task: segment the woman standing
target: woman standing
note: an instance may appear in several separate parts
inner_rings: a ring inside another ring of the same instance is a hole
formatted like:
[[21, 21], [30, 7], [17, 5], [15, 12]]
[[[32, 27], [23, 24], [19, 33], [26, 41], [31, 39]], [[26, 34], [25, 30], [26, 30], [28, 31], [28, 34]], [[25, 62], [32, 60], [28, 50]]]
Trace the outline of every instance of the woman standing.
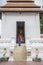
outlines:
[[20, 45], [21, 47], [22, 37], [19, 33], [18, 38], [19, 47]]

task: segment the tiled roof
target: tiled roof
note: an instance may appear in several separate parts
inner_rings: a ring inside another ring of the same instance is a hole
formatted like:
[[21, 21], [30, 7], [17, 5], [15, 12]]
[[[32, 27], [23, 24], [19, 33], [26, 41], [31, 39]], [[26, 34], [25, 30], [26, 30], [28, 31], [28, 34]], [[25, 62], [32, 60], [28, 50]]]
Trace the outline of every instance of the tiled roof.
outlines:
[[[25, 12], [35, 12], [33, 11], [38, 12], [42, 11], [41, 10], [39, 5], [38, 7], [35, 3], [34, 5], [34, 1], [33, 3], [32, 0], [9, 0], [6, 5], [5, 5], [1, 7], [0, 6], [0, 11], [3, 12], [8, 12], [6, 11], [11, 12], [15, 12], [16, 11], [17, 12], [19, 11], [22, 12], [20, 11]], [[15, 3], [15, 1], [16, 1], [16, 2]], [[25, 2], [26, 1], [28, 2]], [[29, 2], [30, 1], [32, 2]]]
[[26, 8], [26, 7], [29, 8], [33, 8], [31, 7], [35, 8], [39, 8], [41, 6], [38, 6], [32, 3], [28, 4], [30, 3], [9, 3], [4, 6], [2, 7], [9, 7], [10, 8], [19, 7], [23, 8], [21, 7]]
[[9, 0], [6, 2], [26, 2], [24, 1], [30, 2], [34, 2], [31, 0]]
[[38, 8], [36, 9], [37, 8], [32, 9], [34, 8], [0, 8], [0, 11], [5, 12], [38, 12], [42, 11]]

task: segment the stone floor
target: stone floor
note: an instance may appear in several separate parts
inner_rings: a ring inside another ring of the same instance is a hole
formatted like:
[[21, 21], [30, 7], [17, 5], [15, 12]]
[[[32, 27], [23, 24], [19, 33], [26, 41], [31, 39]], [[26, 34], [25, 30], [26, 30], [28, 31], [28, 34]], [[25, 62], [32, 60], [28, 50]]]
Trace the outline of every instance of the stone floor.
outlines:
[[1, 62], [0, 65], [43, 65], [43, 62], [28, 62], [30, 61], [25, 62], [25, 61], [20, 62], [14, 61], [16, 62]]

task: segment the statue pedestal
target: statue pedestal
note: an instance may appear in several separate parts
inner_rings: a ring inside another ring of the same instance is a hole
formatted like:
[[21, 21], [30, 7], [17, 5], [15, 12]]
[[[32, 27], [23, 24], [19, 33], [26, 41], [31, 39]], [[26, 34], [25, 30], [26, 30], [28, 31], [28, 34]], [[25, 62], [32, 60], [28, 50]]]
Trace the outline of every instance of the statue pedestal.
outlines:
[[41, 58], [33, 58], [33, 61], [37, 62], [41, 62]]
[[7, 61], [9, 60], [9, 57], [4, 58], [3, 56], [1, 59], [0, 57], [0, 62]]

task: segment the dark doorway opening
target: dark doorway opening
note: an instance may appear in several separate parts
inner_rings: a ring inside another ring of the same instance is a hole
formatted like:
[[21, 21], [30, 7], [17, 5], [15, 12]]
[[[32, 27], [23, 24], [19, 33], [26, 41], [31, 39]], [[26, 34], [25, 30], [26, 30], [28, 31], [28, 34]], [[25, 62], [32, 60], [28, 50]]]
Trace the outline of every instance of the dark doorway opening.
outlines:
[[19, 33], [22, 37], [22, 39], [21, 43], [25, 43], [25, 22], [23, 21], [17, 21], [16, 25], [17, 27], [16, 28], [17, 32], [16, 39], [16, 43], [18, 43], [18, 39]]

